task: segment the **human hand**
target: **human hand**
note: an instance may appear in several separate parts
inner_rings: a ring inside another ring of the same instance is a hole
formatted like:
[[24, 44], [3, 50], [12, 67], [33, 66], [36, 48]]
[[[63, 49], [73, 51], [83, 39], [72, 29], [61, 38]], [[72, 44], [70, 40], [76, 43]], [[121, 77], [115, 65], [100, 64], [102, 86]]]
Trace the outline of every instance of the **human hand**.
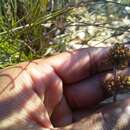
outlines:
[[[5, 69], [0, 72], [0, 83], [1, 81], [0, 90], [0, 130], [13, 130], [17, 129], [21, 130], [25, 129], [29, 130], [38, 129], [53, 128], [53, 125], [58, 126], [64, 126], [71, 123], [76, 120], [78, 120], [84, 116], [89, 114], [89, 109], [103, 100], [106, 96], [104, 92], [103, 85], [104, 80], [112, 75], [109, 71], [112, 69], [110, 63], [106, 64], [104, 63], [108, 57], [109, 48], [90, 48], [88, 49], [82, 49], [74, 51], [63, 53], [59, 55], [51, 57], [47, 59], [41, 59], [30, 62], [23, 63], [15, 66], [10, 67]], [[114, 107], [109, 110], [115, 110]], [[104, 110], [98, 110], [103, 112]]]

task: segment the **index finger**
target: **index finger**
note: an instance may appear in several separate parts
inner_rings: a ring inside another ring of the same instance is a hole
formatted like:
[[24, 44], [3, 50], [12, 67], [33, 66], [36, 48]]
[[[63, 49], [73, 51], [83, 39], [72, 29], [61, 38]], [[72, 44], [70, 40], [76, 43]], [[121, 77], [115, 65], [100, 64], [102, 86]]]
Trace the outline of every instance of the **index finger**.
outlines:
[[[90, 47], [92, 48], [84, 48], [76, 50], [63, 53], [59, 54], [60, 55], [53, 56], [47, 59], [43, 60], [37, 60], [42, 64], [49, 64], [54, 69], [58, 76], [62, 79], [64, 83], [74, 83], [84, 79], [91, 76], [92, 75], [96, 73], [102, 72], [108, 70], [110, 70], [112, 67], [108, 61], [106, 60], [108, 59], [109, 49], [110, 48], [99, 47], [101, 48], [94, 47]], [[104, 63], [107, 61], [107, 63], [108, 64]]]

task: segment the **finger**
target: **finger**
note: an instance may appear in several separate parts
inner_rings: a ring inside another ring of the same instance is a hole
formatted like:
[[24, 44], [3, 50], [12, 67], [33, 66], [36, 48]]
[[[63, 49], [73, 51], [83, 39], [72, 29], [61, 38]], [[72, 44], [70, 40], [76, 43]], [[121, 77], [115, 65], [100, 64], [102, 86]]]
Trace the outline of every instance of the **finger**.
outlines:
[[[105, 110], [107, 105], [108, 108], [106, 109], [110, 108], [108, 106], [113, 103], [113, 98], [111, 97], [106, 99], [97, 106], [93, 108], [89, 109], [84, 109], [86, 108], [82, 109], [78, 109], [74, 110], [72, 114], [73, 116], [72, 115], [73, 119], [73, 122], [78, 121], [85, 117], [88, 117], [95, 113], [95, 112], [103, 110], [104, 112], [104, 108]], [[117, 101], [123, 101], [128, 99], [129, 97], [130, 99], [130, 97], [129, 93], [126, 93], [122, 94], [118, 94], [117, 99]]]
[[56, 107], [51, 117], [51, 120], [53, 124], [55, 127], [59, 127], [67, 125], [72, 123], [72, 113], [70, 108], [67, 102], [66, 101], [65, 97], [63, 97], [63, 99], [61, 101]]
[[[95, 76], [89, 79], [81, 81], [77, 83], [70, 85], [66, 85], [64, 88], [64, 92], [68, 102], [71, 107], [72, 108], [76, 109], [77, 108], [89, 108], [97, 104], [101, 101], [107, 96], [104, 90], [105, 90], [104, 81], [110, 79], [113, 75], [113, 73], [111, 72], [106, 72], [108, 73], [104, 73], [98, 74]], [[120, 71], [117, 73], [128, 74], [126, 75], [130, 74], [130, 69], [126, 69], [121, 71]]]
[[35, 61], [38, 62], [41, 64], [48, 64], [52, 66], [56, 72], [61, 78], [65, 83], [73, 83], [81, 80], [92, 75], [93, 74], [98, 73], [96, 72], [101, 72], [105, 70], [111, 69], [111, 67], [110, 63], [105, 64], [106, 60], [108, 63], [107, 59], [108, 59], [109, 48], [87, 48], [85, 49], [81, 49], [73, 51], [63, 53], [56, 56], [51, 57], [45, 60], [39, 60]]
[[101, 101], [103, 100], [104, 92], [103, 94], [103, 89], [101, 87], [101, 76], [96, 76], [88, 80], [84, 80], [78, 83], [70, 85], [67, 85], [63, 88], [65, 88], [64, 91], [66, 97], [68, 102], [72, 109], [79, 108], [89, 108], [95, 105]]
[[[90, 116], [96, 112], [102, 110], [104, 110], [104, 108], [107, 109], [105, 107], [113, 103], [113, 98], [111, 97], [107, 99], [106, 99], [97, 106], [93, 107], [95, 108], [87, 109], [82, 109], [74, 110], [72, 114], [73, 116], [73, 122], [78, 121], [85, 117], [89, 117]], [[130, 98], [130, 93], [125, 93], [123, 94], [118, 94], [118, 96], [117, 101], [121, 101], [126, 100], [129, 98]]]
[[[101, 113], [97, 113], [95, 114], [94, 114], [85, 118], [84, 118], [78, 122], [71, 124], [65, 127], [58, 128], [55, 130], [110, 130], [108, 129], [103, 125], [106, 125], [106, 122], [105, 122]], [[51, 130], [53, 130], [52, 128]]]
[[112, 103], [103, 107], [93, 114], [90, 115], [75, 123], [68, 126], [61, 128], [56, 129], [58, 130], [72, 130], [70, 129], [79, 130], [110, 130], [114, 129], [115, 130], [128, 130], [130, 127], [130, 97], [129, 99], [128, 97], [123, 100], [115, 103]]
[[[109, 105], [107, 104], [111, 105], [109, 104], [113, 102], [113, 98], [108, 98], [110, 99], [105, 100], [105, 102], [102, 102], [99, 106], [89, 109], [81, 109], [73, 110], [72, 115], [73, 122], [75, 122], [79, 121], [84, 118], [87, 117], [91, 116], [93, 114], [97, 111], [102, 110], [100, 109], [105, 110], [103, 109], [105, 108], [106, 109], [104, 106], [108, 105], [107, 106]], [[119, 94], [117, 100], [118, 101], [126, 100], [126, 99], [130, 98], [130, 95], [128, 94]], [[103, 108], [100, 107], [104, 107], [104, 108]], [[64, 126], [63, 124], [62, 126]]]

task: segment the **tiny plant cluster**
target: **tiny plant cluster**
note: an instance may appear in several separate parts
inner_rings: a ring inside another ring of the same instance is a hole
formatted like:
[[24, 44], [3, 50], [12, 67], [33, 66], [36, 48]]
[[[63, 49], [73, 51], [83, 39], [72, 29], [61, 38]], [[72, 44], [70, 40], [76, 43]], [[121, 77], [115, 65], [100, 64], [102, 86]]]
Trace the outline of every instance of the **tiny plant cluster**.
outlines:
[[127, 47], [123, 44], [116, 43], [110, 50], [110, 60], [113, 66], [113, 77], [110, 79], [106, 81], [105, 82], [105, 86], [107, 90], [107, 92], [113, 96], [113, 100], [115, 103], [117, 96], [117, 94], [122, 90], [126, 89], [130, 89], [130, 76], [121, 74], [118, 74], [117, 71], [120, 70], [124, 69], [128, 67], [128, 63], [130, 56], [130, 51], [128, 47]]

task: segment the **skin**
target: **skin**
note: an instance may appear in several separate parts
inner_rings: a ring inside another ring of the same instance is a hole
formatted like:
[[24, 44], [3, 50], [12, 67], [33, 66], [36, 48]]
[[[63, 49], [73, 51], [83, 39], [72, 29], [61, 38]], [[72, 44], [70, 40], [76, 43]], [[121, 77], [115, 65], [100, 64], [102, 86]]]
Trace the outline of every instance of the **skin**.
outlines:
[[[62, 130], [110, 130], [114, 128], [117, 130], [128, 130], [129, 126], [128, 125], [130, 120], [128, 115], [130, 114], [130, 100], [127, 96], [122, 100], [118, 102], [103, 106], [102, 108], [92, 109], [98, 104], [109, 96], [105, 90], [105, 86], [103, 86], [104, 81], [112, 76], [112, 66], [108, 61], [106, 65], [106, 62], [108, 58], [109, 48], [90, 48], [88, 49], [81, 49], [73, 51], [62, 53], [58, 55], [45, 59], [41, 59], [29, 62], [25, 62], [17, 65], [6, 68], [0, 71], [0, 130]], [[130, 74], [129, 69], [125, 69], [124, 71], [120, 71], [119, 73]], [[124, 118], [122, 117], [122, 113], [125, 113]], [[126, 121], [122, 121], [125, 117]], [[73, 123], [78, 120], [80, 122]]]

